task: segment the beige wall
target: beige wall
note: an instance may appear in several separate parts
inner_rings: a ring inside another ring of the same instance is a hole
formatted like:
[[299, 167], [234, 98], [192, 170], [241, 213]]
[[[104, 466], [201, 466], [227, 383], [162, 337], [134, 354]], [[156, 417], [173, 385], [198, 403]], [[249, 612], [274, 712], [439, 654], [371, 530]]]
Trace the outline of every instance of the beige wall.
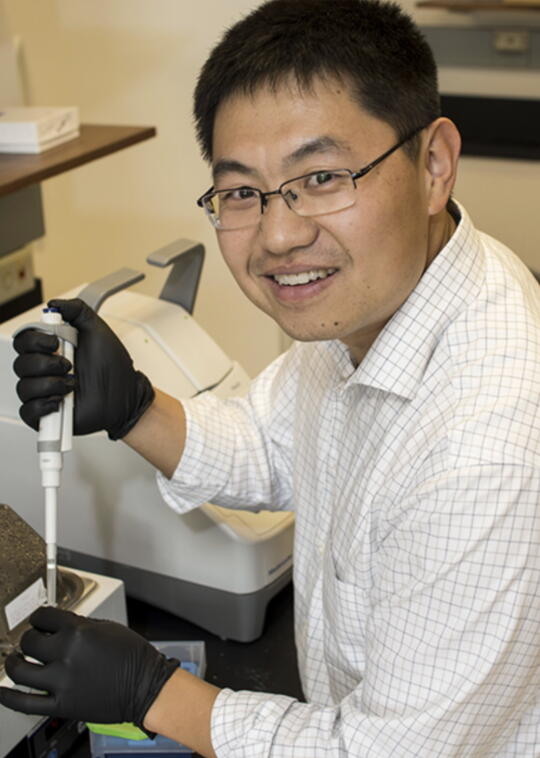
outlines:
[[280, 334], [275, 325], [243, 297], [220, 258], [212, 229], [193, 200], [210, 185], [208, 168], [202, 161], [194, 138], [191, 116], [191, 94], [198, 71], [208, 51], [226, 26], [253, 5], [252, 0], [203, 0], [197, 3], [175, 0], [3, 0], [4, 20], [22, 40], [27, 103], [38, 105], [80, 105], [82, 121], [92, 123], [156, 125], [158, 137], [43, 183], [47, 234], [34, 253], [36, 269], [43, 279], [47, 297], [126, 265], [146, 270], [148, 279], [136, 289], [156, 294], [165, 274], [145, 265], [145, 255], [181, 236], [204, 242], [207, 255], [195, 316], [231, 357], [238, 359], [253, 375], [281, 351]]
[[[125, 265], [147, 269], [148, 278], [138, 289], [156, 294], [164, 274], [146, 268], [143, 260], [149, 252], [182, 236], [205, 242], [207, 258], [196, 311], [197, 319], [228, 353], [253, 375], [280, 352], [283, 343], [279, 330], [241, 295], [220, 258], [211, 228], [193, 201], [209, 185], [209, 172], [199, 156], [191, 123], [191, 95], [198, 68], [224, 28], [256, 4], [255, 0], [23, 0], [0, 0], [5, 31], [22, 37], [24, 73], [27, 103], [39, 105], [79, 105], [83, 122], [156, 125], [159, 137], [43, 183], [47, 236], [36, 248], [35, 263], [48, 297]], [[466, 204], [480, 227], [501, 237], [531, 265], [540, 267], [539, 235], [536, 220], [540, 190], [540, 164], [505, 161], [463, 159], [456, 195]], [[442, 72], [446, 87], [468, 88], [471, 81], [482, 92], [488, 86], [498, 91], [500, 78], [487, 71], [461, 81], [462, 72]], [[503, 84], [517, 94], [517, 85], [540, 94], [539, 76], [512, 74]], [[435, 23], [451, 14], [432, 15], [418, 14], [422, 23]], [[406, 0], [409, 10], [414, 10], [412, 0]]]

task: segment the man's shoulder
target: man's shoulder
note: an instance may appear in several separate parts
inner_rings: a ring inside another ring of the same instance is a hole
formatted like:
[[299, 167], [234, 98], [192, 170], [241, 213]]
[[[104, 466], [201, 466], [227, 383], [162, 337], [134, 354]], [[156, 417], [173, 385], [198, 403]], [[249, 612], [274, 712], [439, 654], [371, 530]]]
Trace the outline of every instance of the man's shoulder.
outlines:
[[480, 234], [485, 253], [484, 277], [476, 296], [449, 326], [439, 347], [440, 351], [435, 361], [439, 368], [439, 384], [448, 404], [448, 430], [449, 448], [460, 460], [466, 450], [467, 461], [479, 463], [489, 461], [538, 465], [537, 453], [540, 436], [540, 286], [525, 265], [503, 244], [484, 234]]
[[475, 295], [448, 326], [444, 343], [459, 365], [476, 358], [488, 357], [495, 353], [505, 357], [509, 361], [513, 359], [540, 361], [540, 287], [535, 277], [523, 262], [504, 244], [484, 233], [478, 232], [483, 249], [483, 276]]

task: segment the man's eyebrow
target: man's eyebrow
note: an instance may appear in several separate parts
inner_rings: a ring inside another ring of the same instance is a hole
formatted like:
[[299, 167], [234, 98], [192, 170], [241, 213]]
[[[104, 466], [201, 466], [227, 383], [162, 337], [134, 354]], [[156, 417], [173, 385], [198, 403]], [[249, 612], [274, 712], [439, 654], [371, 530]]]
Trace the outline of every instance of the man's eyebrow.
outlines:
[[253, 177], [257, 174], [256, 170], [247, 166], [239, 161], [228, 159], [221, 159], [213, 166], [212, 173], [214, 182], [220, 177], [228, 173], [239, 173], [249, 177]]
[[301, 160], [318, 154], [332, 152], [345, 151], [350, 152], [350, 147], [348, 143], [342, 140], [329, 136], [323, 136], [311, 140], [303, 144], [284, 159], [283, 164], [285, 168], [293, 165]]
[[[323, 136], [308, 141], [296, 149], [284, 159], [282, 163], [284, 168], [290, 167], [301, 160], [314, 155], [332, 152], [345, 151], [350, 152], [350, 147], [348, 143], [342, 140], [329, 136]], [[224, 158], [217, 161], [212, 170], [213, 180], [215, 183], [217, 179], [228, 173], [238, 173], [248, 177], [253, 178], [258, 176], [257, 170], [244, 164], [238, 160]]]

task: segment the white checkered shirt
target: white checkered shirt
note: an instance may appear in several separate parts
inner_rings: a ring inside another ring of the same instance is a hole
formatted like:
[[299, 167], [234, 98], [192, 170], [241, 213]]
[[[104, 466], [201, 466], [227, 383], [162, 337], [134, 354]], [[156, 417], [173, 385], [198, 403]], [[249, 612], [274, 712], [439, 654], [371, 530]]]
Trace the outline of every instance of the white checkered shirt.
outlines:
[[296, 344], [256, 379], [247, 398], [222, 401], [208, 394], [186, 403], [189, 443], [172, 481], [159, 476], [159, 485], [168, 503], [181, 513], [207, 500], [223, 506], [294, 509], [296, 525], [294, 564], [296, 644], [306, 703], [282, 695], [221, 690], [212, 713], [212, 739], [218, 758], [382, 758], [491, 756], [527, 758], [540, 755], [540, 287], [518, 259], [501, 244], [476, 230], [461, 207], [462, 218], [452, 239], [436, 257], [407, 301], [388, 323], [356, 371], [343, 344], [334, 342]]

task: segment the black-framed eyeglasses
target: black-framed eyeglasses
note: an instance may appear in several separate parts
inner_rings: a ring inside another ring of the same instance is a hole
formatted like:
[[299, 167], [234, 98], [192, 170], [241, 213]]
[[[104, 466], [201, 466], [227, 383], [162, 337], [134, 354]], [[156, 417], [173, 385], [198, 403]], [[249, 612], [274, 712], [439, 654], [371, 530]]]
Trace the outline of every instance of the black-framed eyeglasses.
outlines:
[[232, 231], [250, 227], [258, 224], [270, 197], [276, 195], [281, 195], [289, 208], [299, 216], [308, 217], [332, 213], [353, 206], [356, 200], [356, 181], [366, 175], [375, 167], [419, 133], [425, 126], [414, 130], [377, 158], [356, 172], [346, 169], [323, 169], [288, 180], [280, 185], [276, 190], [265, 192], [249, 186], [243, 186], [220, 190], [216, 190], [212, 187], [197, 200], [197, 205], [203, 208], [215, 229]]

